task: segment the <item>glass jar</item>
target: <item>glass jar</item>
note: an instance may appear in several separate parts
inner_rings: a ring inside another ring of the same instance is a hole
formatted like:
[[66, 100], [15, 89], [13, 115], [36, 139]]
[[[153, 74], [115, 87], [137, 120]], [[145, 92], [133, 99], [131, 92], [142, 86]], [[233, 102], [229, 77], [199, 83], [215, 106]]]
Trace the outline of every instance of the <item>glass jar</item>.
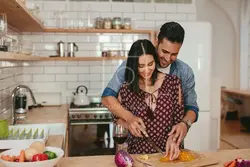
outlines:
[[103, 29], [104, 22], [103, 18], [99, 17], [96, 18], [95, 27], [97, 29]]
[[104, 21], [104, 29], [111, 29], [112, 27], [112, 22], [111, 18], [105, 18]]
[[114, 19], [113, 17], [112, 24], [113, 29], [121, 29], [122, 27], [122, 21], [120, 17], [115, 17]]
[[132, 28], [131, 19], [132, 18], [124, 18], [123, 23], [124, 30], [125, 29], [131, 29]]

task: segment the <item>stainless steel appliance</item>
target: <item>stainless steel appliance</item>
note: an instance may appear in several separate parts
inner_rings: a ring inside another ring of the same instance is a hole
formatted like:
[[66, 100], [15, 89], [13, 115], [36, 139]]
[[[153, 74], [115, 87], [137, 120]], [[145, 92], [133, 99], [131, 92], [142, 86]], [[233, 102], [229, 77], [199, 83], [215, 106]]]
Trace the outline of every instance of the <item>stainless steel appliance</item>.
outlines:
[[113, 118], [111, 112], [101, 104], [101, 98], [93, 97], [89, 97], [90, 104], [86, 106], [77, 106], [72, 102], [69, 108], [69, 156], [78, 156], [101, 155], [115, 155], [115, 146], [112, 133], [113, 133]]
[[27, 97], [23, 89], [19, 89], [19, 91], [15, 98], [15, 113], [20, 114], [24, 114], [27, 112], [26, 108], [27, 110], [26, 106], [27, 108]]
[[64, 42], [60, 41], [56, 44], [58, 45], [58, 49], [57, 52], [60, 57], [64, 57], [65, 55], [65, 49]]
[[70, 42], [69, 44], [68, 42], [67, 52], [68, 50], [68, 57], [75, 57], [75, 52], [78, 51], [78, 47], [74, 42]]

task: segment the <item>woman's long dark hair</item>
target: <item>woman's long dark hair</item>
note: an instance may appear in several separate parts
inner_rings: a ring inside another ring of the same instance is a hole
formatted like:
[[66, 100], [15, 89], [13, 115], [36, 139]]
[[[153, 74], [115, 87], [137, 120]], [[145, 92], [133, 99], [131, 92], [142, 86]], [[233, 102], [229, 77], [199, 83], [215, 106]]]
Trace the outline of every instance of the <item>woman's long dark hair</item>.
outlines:
[[[138, 61], [139, 57], [146, 54], [151, 55], [152, 55], [157, 67], [158, 62], [158, 58], [157, 54], [156, 49], [150, 41], [146, 39], [142, 39], [144, 40], [138, 40], [132, 44], [132, 45], [129, 51], [128, 56], [126, 68], [125, 73], [125, 81], [130, 85], [128, 85], [131, 90], [137, 93], [141, 92], [140, 91], [139, 84], [138, 65]], [[154, 84], [156, 80], [158, 71], [155, 67], [155, 69], [152, 75], [152, 84]]]

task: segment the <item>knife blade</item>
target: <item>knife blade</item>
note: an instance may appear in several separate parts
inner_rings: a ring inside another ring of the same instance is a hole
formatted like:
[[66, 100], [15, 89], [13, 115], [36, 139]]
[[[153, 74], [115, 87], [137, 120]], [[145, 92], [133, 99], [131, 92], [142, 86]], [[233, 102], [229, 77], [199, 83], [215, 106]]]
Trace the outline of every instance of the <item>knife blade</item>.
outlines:
[[163, 155], [165, 155], [165, 153], [153, 142], [155, 141], [151, 141], [153, 140], [148, 136], [150, 135], [142, 133], [144, 137], [153, 147], [156, 151]]

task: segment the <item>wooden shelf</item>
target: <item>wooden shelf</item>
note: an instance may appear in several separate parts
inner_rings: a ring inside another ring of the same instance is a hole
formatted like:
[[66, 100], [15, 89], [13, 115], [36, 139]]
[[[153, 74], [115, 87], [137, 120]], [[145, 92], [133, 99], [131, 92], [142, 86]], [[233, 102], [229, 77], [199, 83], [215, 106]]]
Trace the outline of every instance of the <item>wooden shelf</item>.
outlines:
[[0, 3], [0, 12], [6, 13], [7, 17], [7, 21], [10, 26], [13, 27], [21, 32], [42, 32], [44, 31], [44, 27], [39, 19], [38, 19], [34, 16], [32, 14], [26, 7], [24, 4], [20, 3], [15, 0], [1, 0]]
[[26, 61], [31, 60], [39, 60], [39, 57], [28, 55], [17, 53], [4, 52], [0, 51], [0, 61], [3, 60], [15, 61], [18, 60], [28, 60]]
[[4, 60], [11, 61], [21, 60], [30, 61], [100, 61], [117, 60], [125, 60], [128, 58], [126, 57], [50, 57], [34, 56], [22, 54], [17, 53], [1, 52], [0, 53], [0, 61]]
[[47, 28], [43, 31], [47, 32], [58, 33], [127, 33], [134, 34], [132, 33], [137, 34], [151, 34], [155, 32], [151, 30], [141, 30], [129, 29], [131, 30], [125, 29], [63, 29], [51, 28]]

